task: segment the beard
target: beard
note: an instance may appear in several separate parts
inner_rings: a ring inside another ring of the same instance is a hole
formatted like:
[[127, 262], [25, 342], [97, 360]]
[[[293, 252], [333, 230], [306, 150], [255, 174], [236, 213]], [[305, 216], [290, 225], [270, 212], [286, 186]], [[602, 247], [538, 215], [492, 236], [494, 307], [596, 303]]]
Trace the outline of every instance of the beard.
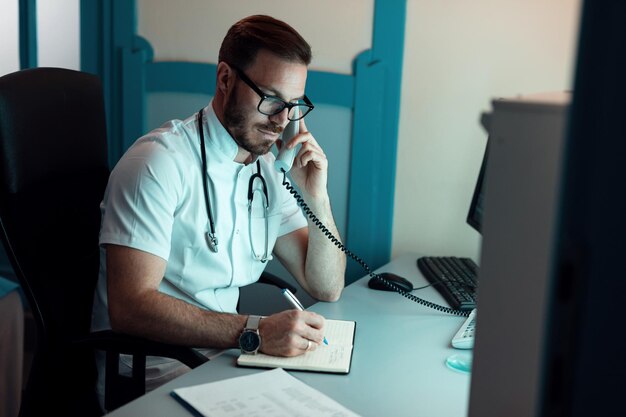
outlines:
[[225, 106], [224, 113], [224, 121], [225, 127], [239, 147], [256, 156], [260, 156], [269, 152], [274, 141], [261, 138], [255, 138], [254, 135], [259, 129], [279, 134], [283, 131], [283, 127], [273, 122], [269, 121], [266, 123], [254, 123], [250, 114], [243, 111], [236, 99], [236, 91], [234, 91]]

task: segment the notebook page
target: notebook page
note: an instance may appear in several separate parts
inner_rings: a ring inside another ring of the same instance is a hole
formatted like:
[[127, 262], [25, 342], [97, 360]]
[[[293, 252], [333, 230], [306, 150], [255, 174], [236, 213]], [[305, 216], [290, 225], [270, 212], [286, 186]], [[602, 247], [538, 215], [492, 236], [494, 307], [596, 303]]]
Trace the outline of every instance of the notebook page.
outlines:
[[328, 341], [328, 345], [321, 344], [314, 350], [306, 352], [305, 354], [293, 357], [282, 357], [272, 356], [260, 353], [255, 355], [240, 355], [237, 361], [239, 365], [247, 366], [270, 367], [272, 368], [277, 367], [287, 369], [347, 373], [350, 367], [352, 353], [355, 322], [351, 321], [326, 320], [325, 330], [325, 334]]

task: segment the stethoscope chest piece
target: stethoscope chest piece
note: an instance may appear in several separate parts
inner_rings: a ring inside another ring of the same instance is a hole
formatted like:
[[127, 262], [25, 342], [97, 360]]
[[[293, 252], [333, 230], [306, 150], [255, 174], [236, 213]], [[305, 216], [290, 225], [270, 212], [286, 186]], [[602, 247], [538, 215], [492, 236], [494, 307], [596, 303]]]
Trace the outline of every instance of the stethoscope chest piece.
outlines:
[[218, 240], [214, 233], [209, 232], [205, 232], [205, 237], [207, 244], [209, 248], [212, 252], [217, 253], [218, 251]]

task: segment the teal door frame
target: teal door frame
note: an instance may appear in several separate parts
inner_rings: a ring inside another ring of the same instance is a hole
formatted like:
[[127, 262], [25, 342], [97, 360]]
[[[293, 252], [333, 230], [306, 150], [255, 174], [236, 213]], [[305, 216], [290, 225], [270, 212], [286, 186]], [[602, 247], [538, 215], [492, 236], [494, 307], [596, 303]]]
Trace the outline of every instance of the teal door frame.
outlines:
[[[390, 261], [393, 219], [396, 161], [406, 10], [406, 0], [375, 0], [372, 48], [359, 54], [354, 61], [352, 76], [319, 71], [310, 71], [306, 90], [315, 92], [317, 102], [340, 105], [353, 109], [353, 118], [349, 188], [347, 233], [344, 239], [349, 249], [374, 269]], [[136, 4], [130, 0], [81, 0], [81, 70], [100, 75], [104, 85], [111, 165], [115, 163], [131, 143], [144, 133], [146, 94], [152, 91], [202, 92], [212, 94], [210, 84], [195, 81], [215, 78], [215, 64], [177, 62], [153, 62], [153, 50], [147, 41], [136, 35]], [[363, 269], [355, 262], [348, 262], [347, 282], [364, 275]], [[198, 85], [205, 85], [208, 91], [198, 91]]]
[[36, 10], [36, 0], [19, 0], [18, 6], [19, 32], [19, 53], [20, 69], [32, 68], [37, 66], [37, 33]]

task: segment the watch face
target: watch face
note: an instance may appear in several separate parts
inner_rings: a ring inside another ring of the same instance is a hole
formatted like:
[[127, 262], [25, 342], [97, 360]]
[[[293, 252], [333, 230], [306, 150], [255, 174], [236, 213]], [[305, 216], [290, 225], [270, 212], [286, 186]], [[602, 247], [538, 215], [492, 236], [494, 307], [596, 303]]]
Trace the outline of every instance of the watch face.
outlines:
[[246, 331], [241, 334], [239, 341], [241, 349], [245, 352], [255, 352], [258, 348], [260, 344], [260, 339], [259, 335], [255, 332], [251, 331]]

